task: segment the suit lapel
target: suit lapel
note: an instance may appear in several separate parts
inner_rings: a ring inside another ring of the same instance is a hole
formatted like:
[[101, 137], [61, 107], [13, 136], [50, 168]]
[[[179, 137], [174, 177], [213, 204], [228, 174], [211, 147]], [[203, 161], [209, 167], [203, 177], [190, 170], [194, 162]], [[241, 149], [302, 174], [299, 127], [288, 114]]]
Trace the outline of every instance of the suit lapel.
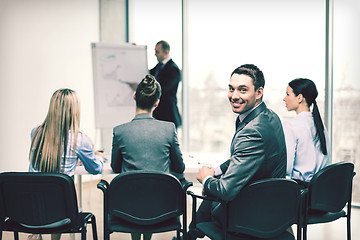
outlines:
[[255, 118], [263, 111], [268, 108], [266, 106], [266, 105], [263, 101], [259, 106], [254, 109], [249, 115], [245, 117], [245, 119], [241, 122], [240, 123], [233, 137], [231, 145], [231, 153], [233, 150], [233, 142], [237, 133], [241, 131], [245, 126]]
[[267, 108], [264, 102], [263, 102], [257, 107], [247, 116], [245, 118], [240, 124], [237, 130], [238, 131], [239, 131], [243, 128], [251, 121], [255, 118], [263, 111]]
[[172, 63], [172, 59], [170, 59], [166, 64], [162, 66], [162, 67], [158, 73], [158, 76], [163, 74], [163, 72], [166, 72], [167, 67], [171, 65]]

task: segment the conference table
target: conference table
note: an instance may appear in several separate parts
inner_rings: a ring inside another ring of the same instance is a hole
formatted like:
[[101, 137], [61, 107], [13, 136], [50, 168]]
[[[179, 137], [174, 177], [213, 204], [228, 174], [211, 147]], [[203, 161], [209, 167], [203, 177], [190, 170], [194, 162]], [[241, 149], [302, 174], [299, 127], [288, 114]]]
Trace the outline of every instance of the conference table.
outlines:
[[[196, 176], [198, 169], [202, 166], [209, 166], [216, 167], [228, 159], [228, 153], [210, 153], [188, 152], [183, 152], [183, 158], [185, 166], [184, 176], [188, 181], [192, 181], [196, 185]], [[83, 182], [89, 179], [93, 179], [94, 176], [99, 179], [104, 176], [114, 174], [119, 174], [113, 172], [110, 165], [111, 161], [108, 157], [104, 164], [102, 173], [97, 175], [92, 175], [87, 172], [83, 166], [77, 166], [75, 172], [75, 177], [77, 184], [77, 188], [79, 204], [80, 209], [82, 209], [82, 186]], [[87, 177], [88, 179], [83, 179]]]

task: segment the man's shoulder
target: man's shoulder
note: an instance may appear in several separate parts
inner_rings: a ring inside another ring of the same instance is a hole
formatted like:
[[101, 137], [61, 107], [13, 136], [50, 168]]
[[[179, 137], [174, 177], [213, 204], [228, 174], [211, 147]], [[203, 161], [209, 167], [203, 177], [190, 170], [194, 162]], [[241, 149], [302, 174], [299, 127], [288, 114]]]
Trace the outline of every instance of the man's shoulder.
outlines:
[[153, 121], [154, 124], [159, 126], [161, 130], [162, 129], [175, 130], [175, 124], [172, 122], [162, 120], [154, 119], [154, 123]]
[[132, 121], [128, 122], [118, 125], [113, 128], [113, 132], [115, 133], [125, 130], [123, 129], [128, 129], [130, 126], [131, 128], [132, 122], [130, 122]]
[[179, 70], [179, 68], [177, 64], [171, 59], [167, 62], [167, 65], [166, 63], [167, 68], [171, 69], [175, 69]]
[[246, 131], [243, 131], [247, 133], [250, 131], [260, 132], [269, 131], [273, 131], [273, 129], [282, 128], [281, 120], [280, 119], [278, 115], [272, 110], [268, 108], [265, 108], [260, 112], [246, 125], [244, 129]]
[[274, 121], [280, 123], [281, 123], [281, 121], [279, 117], [276, 112], [275, 113], [272, 109], [266, 108], [265, 110], [260, 113], [258, 117], [261, 118], [267, 118], [269, 121], [270, 122]]
[[175, 124], [171, 122], [167, 121], [160, 120], [153, 118], [144, 118], [139, 121], [139, 119], [135, 119], [135, 120], [125, 123], [124, 123], [113, 128], [114, 133], [117, 132], [125, 131], [126, 129], [129, 130], [133, 128], [137, 128], [141, 125], [146, 125], [147, 127], [151, 127], [150, 126], [159, 128], [159, 130], [164, 129], [175, 129]]

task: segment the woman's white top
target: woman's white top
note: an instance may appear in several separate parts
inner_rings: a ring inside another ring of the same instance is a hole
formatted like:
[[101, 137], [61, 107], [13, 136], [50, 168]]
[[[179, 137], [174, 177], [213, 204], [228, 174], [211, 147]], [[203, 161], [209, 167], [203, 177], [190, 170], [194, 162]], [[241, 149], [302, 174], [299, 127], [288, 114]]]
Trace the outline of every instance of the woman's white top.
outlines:
[[316, 135], [316, 128], [314, 122], [312, 112], [300, 112], [295, 118], [285, 121], [283, 125], [284, 129], [287, 151], [287, 176], [294, 179], [298, 179], [306, 182], [310, 181], [314, 174], [331, 163], [329, 137], [324, 125], [324, 131], [327, 150], [327, 155], [324, 155], [321, 150], [319, 138]]

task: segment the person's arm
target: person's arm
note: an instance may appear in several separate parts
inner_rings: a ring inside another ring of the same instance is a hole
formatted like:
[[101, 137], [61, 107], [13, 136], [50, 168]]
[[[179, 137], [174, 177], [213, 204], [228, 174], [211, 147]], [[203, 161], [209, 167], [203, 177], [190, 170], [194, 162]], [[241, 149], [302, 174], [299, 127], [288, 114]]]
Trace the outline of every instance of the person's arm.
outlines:
[[[226, 172], [228, 168], [230, 163], [230, 159], [229, 159], [223, 163], [219, 166], [221, 173], [225, 173]], [[219, 172], [215, 172], [217, 173]], [[217, 175], [219, 174], [215, 174]]]
[[102, 172], [103, 168], [103, 158], [100, 156], [95, 154], [93, 150], [92, 146], [90, 142], [87, 138], [85, 134], [82, 134], [83, 140], [82, 138], [81, 145], [77, 147], [78, 151], [77, 155], [78, 157], [81, 161], [84, 166], [86, 171], [92, 174], [99, 174]]
[[123, 161], [123, 157], [121, 152], [119, 148], [119, 143], [116, 136], [115, 132], [115, 128], [113, 131], [112, 154], [111, 157], [111, 167], [114, 173], [120, 173], [121, 171]]
[[293, 174], [294, 163], [295, 159], [296, 145], [296, 136], [291, 126], [290, 122], [285, 122], [283, 125], [283, 127], [285, 138], [287, 153], [287, 168], [286, 175], [290, 177], [291, 178]]
[[30, 145], [32, 148], [30, 149], [31, 153], [29, 159], [29, 166], [28, 171], [30, 172], [34, 172], [36, 171], [33, 166], [33, 162], [34, 154], [35, 151], [34, 146], [31, 146], [33, 140], [34, 134], [36, 130], [39, 127], [35, 127], [37, 128], [33, 128], [31, 131], [31, 135], [30, 136], [31, 138]]
[[228, 201], [232, 200], [240, 191], [254, 176], [262, 164], [265, 158], [265, 149], [263, 140], [259, 132], [253, 129], [247, 129], [238, 134], [235, 138], [233, 143], [235, 146], [235, 150], [232, 155], [227, 170], [220, 179], [212, 177], [207, 178], [203, 185], [205, 194], [217, 197], [223, 200]]
[[174, 124], [172, 124], [172, 126], [173, 138], [172, 136], [173, 141], [171, 145], [170, 154], [170, 170], [176, 173], [183, 173], [185, 169], [185, 165], [183, 161], [182, 155], [178, 141], [176, 130]]

